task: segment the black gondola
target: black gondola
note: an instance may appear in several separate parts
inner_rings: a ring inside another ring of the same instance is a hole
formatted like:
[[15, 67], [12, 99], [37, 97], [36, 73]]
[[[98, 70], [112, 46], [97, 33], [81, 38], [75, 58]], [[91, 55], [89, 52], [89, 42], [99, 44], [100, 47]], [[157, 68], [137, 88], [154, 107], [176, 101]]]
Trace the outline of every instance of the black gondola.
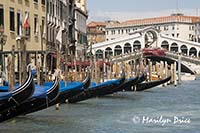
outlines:
[[[61, 87], [57, 90], [59, 90], [59, 95], [55, 98], [44, 104], [41, 104], [41, 102], [44, 103], [45, 101], [45, 99], [41, 99], [43, 100], [39, 102], [37, 101], [34, 102], [36, 103], [34, 107], [32, 107], [32, 109], [27, 110], [23, 112], [23, 114], [27, 114], [41, 110], [54, 105], [58, 103], [64, 103], [66, 99], [67, 99], [71, 96], [75, 95], [79, 93], [85, 89], [87, 89], [87, 87], [89, 87], [91, 79], [90, 78], [90, 73], [88, 72], [86, 77], [84, 81], [81, 83], [75, 85], [71, 85], [69, 84], [65, 87]], [[62, 84], [64, 86], [65, 83], [62, 81], [58, 83]], [[47, 84], [49, 84], [48, 82]]]
[[130, 85], [123, 89], [123, 91], [132, 91], [136, 90], [136, 85], [141, 83], [147, 79], [147, 74], [144, 74], [144, 73], [138, 77], [138, 79], [134, 85]]
[[20, 115], [23, 115], [38, 111], [46, 108], [49, 107], [49, 103], [53, 101], [58, 97], [59, 93], [59, 83], [58, 78], [56, 78], [52, 86], [47, 86], [47, 88], [43, 88], [43, 91], [42, 88], [36, 88], [36, 90], [33, 95], [33, 96], [23, 103], [8, 110], [1, 113], [0, 114], [0, 122], [13, 118]]
[[170, 75], [169, 77], [165, 78], [165, 79], [153, 81], [142, 83], [137, 84], [136, 87], [136, 91], [143, 91], [149, 89], [153, 87], [155, 87], [159, 85], [163, 84], [169, 81], [170, 81], [171, 77]]
[[135, 84], [138, 79], [137, 78], [131, 79], [127, 81], [125, 81], [125, 75], [123, 72], [121, 79], [117, 80], [119, 81], [115, 80], [118, 82], [113, 82], [113, 81], [109, 83], [110, 82], [106, 83], [103, 83], [94, 87], [88, 89], [75, 96], [68, 99], [69, 104], [70, 103], [73, 103], [89, 99], [90, 98], [102, 96], [109, 94], [111, 94], [118, 91], [122, 90], [126, 85], [131, 85]]
[[11, 92], [4, 92], [6, 93], [10, 93], [10, 97], [8, 99], [4, 99], [1, 101], [0, 102], [0, 112], [4, 111], [12, 107], [12, 106], [19, 105], [23, 102], [25, 101], [32, 96], [33, 93], [35, 88], [34, 85], [33, 77], [30, 66], [28, 66], [28, 76], [26, 80], [23, 84], [24, 85], [22, 85], [15, 89]]
[[51, 103], [49, 104], [54, 105], [58, 103], [65, 103], [69, 98], [81, 93], [82, 92], [87, 89], [90, 85], [91, 81], [90, 73], [87, 69], [86, 76], [86, 77], [80, 85], [80, 83], [76, 85], [69, 84], [65, 87], [66, 86], [61, 87], [60, 92], [60, 94], [56, 100], [51, 102]]

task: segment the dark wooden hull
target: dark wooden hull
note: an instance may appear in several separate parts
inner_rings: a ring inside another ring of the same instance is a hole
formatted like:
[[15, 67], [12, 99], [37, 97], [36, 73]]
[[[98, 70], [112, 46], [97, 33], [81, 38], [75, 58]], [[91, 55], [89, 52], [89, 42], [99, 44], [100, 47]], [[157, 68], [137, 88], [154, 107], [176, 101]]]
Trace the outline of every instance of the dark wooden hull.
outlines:
[[109, 85], [95, 87], [95, 88], [85, 90], [78, 94], [73, 96], [74, 97], [70, 97], [68, 100], [69, 103], [75, 103], [81, 101], [86, 100], [90, 98], [96, 97], [100, 95], [102, 95], [106, 92], [107, 92], [108, 89], [110, 89], [114, 88], [118, 86], [118, 84], [107, 84]]
[[123, 88], [129, 85], [134, 84], [136, 83], [137, 79], [137, 78], [134, 79], [129, 81], [125, 81], [125, 77], [122, 77], [120, 80], [119, 84], [113, 83], [102, 86], [98, 86], [87, 90], [85, 90], [81, 93], [75, 96], [68, 99], [69, 104], [70, 103], [74, 103], [85, 100], [95, 97], [98, 97], [110, 94], [123, 90]]
[[55, 101], [51, 102], [52, 105], [54, 105], [58, 103], [63, 104], [61, 103], [66, 103], [66, 100], [70, 99], [70, 98], [75, 96], [83, 92], [83, 91], [88, 89], [91, 83], [91, 78], [89, 70], [87, 70], [86, 77], [84, 81], [83, 79], [83, 88], [81, 89], [74, 88], [74, 89], [63, 91], [65, 92], [61, 92], [59, 96]]
[[130, 85], [123, 89], [125, 90], [122, 91], [134, 91], [136, 89], [136, 85], [141, 83], [147, 79], [147, 75], [145, 74], [141, 74], [143, 75], [140, 75], [137, 79], [136, 83], [134, 85]]
[[25, 101], [32, 96], [33, 93], [35, 88], [34, 86], [33, 75], [31, 74], [31, 70], [29, 70], [27, 79], [26, 80], [23, 85], [22, 85], [13, 91], [12, 92], [12, 96], [8, 99], [7, 99], [6, 103], [5, 101], [2, 103], [0, 103], [0, 112], [4, 111], [12, 107], [13, 106], [19, 105]]
[[23, 103], [8, 110], [1, 113], [0, 116], [0, 122], [2, 122], [9, 119], [13, 118], [20, 115], [23, 115], [38, 111], [49, 107], [49, 103], [53, 101], [58, 98], [59, 92], [59, 83], [57, 78], [56, 80], [52, 86], [48, 90], [45, 95], [45, 97], [40, 95], [41, 96], [29, 98], [28, 100]]
[[142, 91], [150, 89], [157, 86], [165, 83], [169, 81], [170, 81], [171, 77], [170, 75], [169, 77], [165, 78], [165, 79], [153, 81], [144, 83], [137, 84], [136, 87], [136, 91]]
[[108, 89], [110, 90], [106, 92], [102, 95], [98, 95], [101, 96], [112, 94], [116, 92], [119, 92], [125, 90], [127, 88], [136, 84], [138, 80], [138, 77], [135, 78], [131, 80], [125, 80], [123, 83], [116, 87], [112, 89]]
[[[50, 107], [58, 103], [64, 103], [68, 98], [78, 94], [82, 91], [83, 91], [83, 89], [79, 89], [75, 88], [74, 89], [61, 92], [60, 91], [59, 85], [57, 85], [58, 83], [56, 84], [56, 88], [54, 90], [53, 89], [50, 89], [49, 93], [46, 95], [48, 95], [48, 99], [46, 98], [38, 98], [30, 99], [29, 102], [24, 103], [24, 105], [20, 107], [18, 107], [17, 111], [19, 112], [11, 114], [14, 115], [16, 114], [19, 115], [19, 113], [24, 115], [28, 114], [45, 109], [48, 107]], [[83, 82], [83, 86], [86, 87], [87, 87], [91, 80], [89, 75], [88, 74], [86, 78]], [[11, 118], [15, 117], [16, 116], [11, 116]], [[15, 109], [14, 109], [15, 111], [17, 110]], [[53, 90], [54, 91], [50, 91], [52, 90]], [[54, 92], [56, 93], [51, 93]], [[5, 118], [7, 118], [6, 116]]]

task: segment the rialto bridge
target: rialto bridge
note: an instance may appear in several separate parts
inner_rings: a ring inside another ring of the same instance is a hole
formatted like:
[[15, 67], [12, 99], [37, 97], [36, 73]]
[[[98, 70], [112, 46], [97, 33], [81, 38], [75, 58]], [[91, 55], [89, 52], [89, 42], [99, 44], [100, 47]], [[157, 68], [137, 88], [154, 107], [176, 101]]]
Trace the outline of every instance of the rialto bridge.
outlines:
[[110, 56], [120, 55], [133, 52], [142, 48], [149, 47], [160, 47], [168, 50], [169, 51], [177, 53], [182, 53], [183, 55], [196, 57], [200, 57], [200, 43], [184, 40], [177, 38], [168, 36], [160, 33], [158, 30], [151, 27], [149, 27], [142, 30], [139, 30], [133, 33], [130, 33], [129, 36], [109, 41], [106, 41], [101, 43], [93, 44], [91, 49], [93, 54], [96, 54], [96, 57], [100, 59], [102, 58], [106, 58]]

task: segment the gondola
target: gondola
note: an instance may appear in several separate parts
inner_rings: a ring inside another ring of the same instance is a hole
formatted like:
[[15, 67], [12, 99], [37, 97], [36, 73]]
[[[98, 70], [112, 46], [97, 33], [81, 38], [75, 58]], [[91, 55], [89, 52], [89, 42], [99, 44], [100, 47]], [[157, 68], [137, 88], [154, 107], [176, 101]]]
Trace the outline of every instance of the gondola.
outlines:
[[[93, 87], [89, 88], [86, 90], [85, 90], [79, 94], [75, 96], [68, 99], [68, 102], [71, 103], [75, 103], [81, 101], [86, 100], [90, 98], [106, 95], [106, 94], [110, 93], [110, 91], [116, 90], [114, 89], [119, 87], [117, 86], [121, 86], [124, 82], [125, 81], [125, 77], [124, 73], [123, 73], [121, 78], [116, 80], [112, 80], [105, 82]], [[132, 81], [131, 79], [130, 81]]]
[[53, 105], [58, 104], [56, 103], [63, 104], [61, 103], [66, 103], [66, 102], [69, 98], [74, 96], [82, 92], [87, 89], [90, 85], [91, 81], [90, 73], [88, 69], [86, 72], [86, 76], [85, 80], [84, 80], [81, 82], [68, 82], [67, 86], [66, 87], [64, 82], [61, 83], [60, 89], [60, 93], [57, 99], [51, 102], [50, 104]]
[[136, 91], [143, 91], [149, 89], [153, 87], [155, 87], [159, 85], [163, 84], [169, 81], [170, 81], [171, 77], [170, 75], [169, 77], [165, 78], [165, 79], [153, 81], [142, 83], [137, 84], [136, 87]]
[[8, 109], [12, 107], [12, 106], [19, 105], [26, 100], [31, 97], [33, 93], [35, 88], [34, 85], [33, 77], [30, 66], [28, 66], [28, 76], [26, 80], [23, 84], [12, 91], [6, 92], [0, 92], [0, 112], [1, 112]]
[[[75, 95], [79, 93], [85, 89], [87, 89], [89, 87], [91, 79], [90, 78], [90, 74], [91, 73], [87, 72], [87, 75], [84, 81], [82, 82], [68, 82], [66, 87], [65, 85], [65, 82], [61, 81], [59, 83], [59, 95], [55, 98], [49, 101], [48, 104], [40, 104], [40, 106], [36, 106], [36, 108], [34, 108], [23, 113], [23, 114], [27, 114], [37, 111], [41, 110], [54, 105], [58, 103], [64, 103], [66, 99], [67, 99], [71, 96]], [[47, 82], [49, 83], [45, 83], [45, 85], [51, 84], [51, 82]]]
[[124, 88], [123, 91], [134, 91], [136, 89], [136, 85], [141, 83], [147, 79], [147, 74], [143, 73], [143, 74], [139, 76], [135, 84], [134, 85], [130, 85]]
[[34, 93], [31, 98], [30, 98], [26, 101], [19, 105], [9, 109], [10, 110], [5, 111], [1, 113], [0, 114], [0, 122], [2, 122], [9, 119], [13, 118], [20, 115], [23, 115], [38, 111], [46, 108], [49, 107], [49, 103], [53, 101], [58, 97], [59, 93], [59, 82], [57, 76], [53, 84], [52, 85], [40, 86], [36, 86], [35, 92]]

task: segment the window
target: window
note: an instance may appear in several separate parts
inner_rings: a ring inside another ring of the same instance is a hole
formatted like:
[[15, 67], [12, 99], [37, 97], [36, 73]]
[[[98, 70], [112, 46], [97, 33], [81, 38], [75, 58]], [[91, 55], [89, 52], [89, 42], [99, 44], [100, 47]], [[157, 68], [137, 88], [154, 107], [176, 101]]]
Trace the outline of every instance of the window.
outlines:
[[52, 4], [52, 16], [56, 15], [55, 14], [54, 8], [55, 8], [54, 4]]
[[176, 27], [172, 26], [172, 30], [176, 29], [174, 28]]
[[50, 2], [50, 9], [49, 14], [52, 15], [52, 2]]
[[44, 5], [45, 5], [45, 0], [41, 0], [41, 4]]
[[38, 15], [34, 15], [34, 35], [38, 35]]
[[194, 30], [194, 26], [190, 27], [193, 29], [191, 30]]
[[0, 5], [0, 25], [4, 25], [4, 10], [2, 5]]
[[111, 33], [113, 36], [115, 34], [115, 30], [112, 30]]
[[191, 40], [192, 34], [189, 34], [189, 40]]
[[26, 23], [23, 24], [24, 32], [25, 37], [26, 36], [30, 36], [30, 31], [29, 18], [29, 12], [27, 11], [25, 11], [25, 17], [26, 21], [25, 19]]
[[60, 19], [63, 20], [63, 8], [61, 0], [60, 3]]
[[11, 31], [15, 31], [15, 14], [14, 16], [15, 12], [14, 14], [14, 8], [10, 8], [10, 29]]
[[34, 0], [34, 3], [38, 3], [38, 0]]
[[173, 38], [175, 36], [173, 32], [172, 35]]
[[164, 29], [165, 31], [168, 30], [168, 26], [164, 26]]
[[179, 37], [179, 33], [177, 33], [177, 39]]
[[17, 13], [17, 35], [22, 35], [22, 16], [20, 11], [18, 12]]
[[47, 0], [47, 8], [46, 6], [47, 10], [47, 13], [51, 13], [49, 11], [49, 1]]
[[42, 21], [41, 32], [42, 37], [46, 36], [44, 35], [45, 33], [45, 17], [42, 17]]

